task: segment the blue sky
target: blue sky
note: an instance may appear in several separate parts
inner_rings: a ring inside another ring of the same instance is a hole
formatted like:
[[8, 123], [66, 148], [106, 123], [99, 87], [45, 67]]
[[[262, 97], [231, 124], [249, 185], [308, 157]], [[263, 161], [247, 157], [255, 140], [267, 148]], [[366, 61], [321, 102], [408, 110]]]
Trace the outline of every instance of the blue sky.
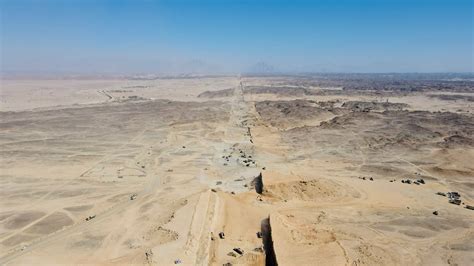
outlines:
[[1, 55], [2, 71], [77, 73], [173, 73], [199, 71], [220, 73], [246, 71], [259, 62], [264, 62], [279, 71], [298, 72], [304, 71], [317, 72], [473, 72], [473, 0], [381, 0], [247, 1], [230, 0], [212, 1], [163, 1], [141, 0], [129, 1], [113, 0], [0, 0], [1, 14]]

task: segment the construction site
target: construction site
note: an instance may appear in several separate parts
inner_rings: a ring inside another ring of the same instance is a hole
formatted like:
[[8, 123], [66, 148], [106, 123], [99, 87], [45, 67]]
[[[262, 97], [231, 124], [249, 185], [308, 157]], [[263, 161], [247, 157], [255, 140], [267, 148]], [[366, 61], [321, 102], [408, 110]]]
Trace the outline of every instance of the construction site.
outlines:
[[0, 212], [0, 265], [43, 264], [255, 265], [474, 265], [474, 108], [472, 82], [437, 83], [431, 79], [425, 83], [403, 80], [397, 83], [411, 90], [389, 87], [387, 81], [373, 83], [370, 89], [345, 77], [229, 76], [153, 79], [4, 80], [1, 92], [0, 133], [0, 173], [1, 191]]

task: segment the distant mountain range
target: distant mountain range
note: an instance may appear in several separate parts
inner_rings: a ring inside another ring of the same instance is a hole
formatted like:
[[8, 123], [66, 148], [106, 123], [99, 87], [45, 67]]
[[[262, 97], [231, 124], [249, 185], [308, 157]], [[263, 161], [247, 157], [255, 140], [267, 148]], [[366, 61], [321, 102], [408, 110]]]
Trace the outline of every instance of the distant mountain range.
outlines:
[[243, 71], [244, 73], [253, 74], [271, 74], [276, 72], [275, 68], [271, 65], [268, 64], [264, 62], [259, 62], [255, 64], [247, 69], [248, 70]]

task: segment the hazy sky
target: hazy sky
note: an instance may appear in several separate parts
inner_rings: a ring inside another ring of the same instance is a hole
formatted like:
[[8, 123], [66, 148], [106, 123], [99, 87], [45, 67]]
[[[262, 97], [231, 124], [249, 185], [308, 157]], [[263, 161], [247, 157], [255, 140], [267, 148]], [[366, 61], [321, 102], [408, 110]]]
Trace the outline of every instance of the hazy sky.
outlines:
[[90, 0], [0, 0], [1, 16], [1, 55], [2, 71], [102, 73], [170, 73], [195, 71], [220, 72], [232, 72], [249, 71], [257, 62], [264, 62], [279, 71], [384, 72], [473, 72], [473, 0], [378, 0], [250, 1], [226, 0], [214, 1]]

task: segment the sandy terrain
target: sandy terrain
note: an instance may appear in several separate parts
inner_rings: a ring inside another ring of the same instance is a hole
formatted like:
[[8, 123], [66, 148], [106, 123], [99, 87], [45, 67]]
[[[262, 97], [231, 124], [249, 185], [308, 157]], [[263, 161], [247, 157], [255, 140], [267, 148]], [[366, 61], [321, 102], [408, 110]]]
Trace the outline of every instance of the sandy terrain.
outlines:
[[212, 91], [235, 87], [238, 83], [236, 77], [208, 78], [197, 78], [142, 80], [86, 80], [82, 79], [72, 80], [59, 79], [55, 80], [1, 80], [0, 101], [0, 111], [17, 111], [43, 108], [43, 109], [70, 107], [73, 105], [82, 105], [102, 103], [162, 99], [166, 99], [182, 101], [195, 101], [200, 100], [195, 96], [204, 91]]
[[[398, 92], [347, 91], [337, 87], [294, 87], [288, 77], [220, 77], [212, 78], [135, 80], [2, 80], [0, 111], [0, 177], [0, 264], [49, 264], [252, 265], [455, 265], [474, 265], [474, 211], [465, 207], [474, 204], [474, 121], [473, 94], [432, 91], [402, 93]], [[460, 192], [461, 205], [449, 204], [449, 198], [435, 193]]]

